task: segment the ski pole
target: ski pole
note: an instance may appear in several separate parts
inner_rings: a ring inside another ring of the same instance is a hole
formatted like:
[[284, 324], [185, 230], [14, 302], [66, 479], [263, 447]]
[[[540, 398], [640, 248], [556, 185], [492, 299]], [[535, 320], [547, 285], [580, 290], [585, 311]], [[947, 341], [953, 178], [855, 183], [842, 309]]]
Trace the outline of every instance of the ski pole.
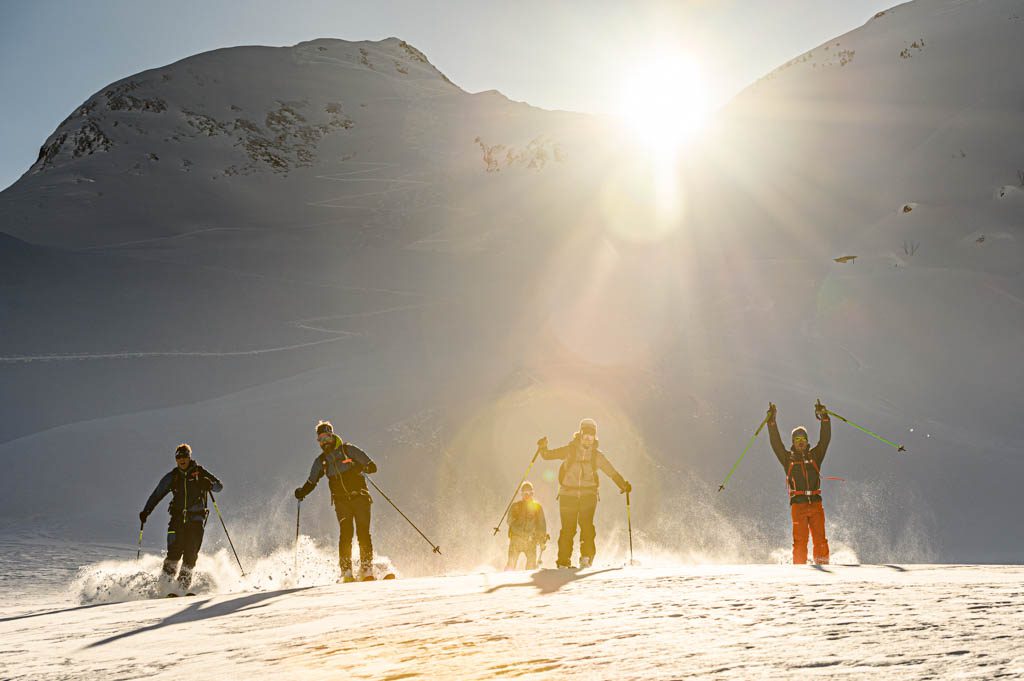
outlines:
[[294, 568], [297, 572], [298, 550], [299, 546], [300, 526], [301, 504], [301, 500], [297, 500], [297, 512], [296, 525], [295, 548]]
[[141, 559], [141, 548], [142, 544], [144, 523], [140, 523], [140, 530], [138, 540], [137, 561]]
[[239, 558], [229, 534], [222, 516], [219, 510], [219, 508], [211, 490], [210, 493], [210, 497], [227, 538], [238, 563], [243, 577], [245, 576], [245, 573]]
[[854, 427], [868, 435], [884, 443], [897, 449], [898, 453], [907, 451], [905, 447], [880, 436], [865, 428], [857, 424], [852, 422], [833, 411], [826, 409], [825, 412]]
[[388, 502], [424, 539], [432, 548], [434, 553], [441, 555], [441, 551], [439, 546], [434, 544], [397, 506], [368, 476], [366, 479], [383, 498], [388, 501]]
[[632, 536], [631, 519], [630, 492], [626, 492], [626, 501], [627, 519], [629, 540], [630, 556], [630, 565], [634, 565], [633, 552], [633, 545]]
[[539, 446], [520, 481], [517, 486], [497, 525], [494, 528], [493, 536], [496, 536], [500, 530], [501, 523], [503, 522], [522, 486], [528, 476], [530, 471], [541, 451]]
[[767, 415], [757, 428], [754, 434], [742, 452], [739, 458], [735, 463], [718, 489], [718, 493], [724, 490], [727, 483], [751, 447], [768, 420], [768, 416]]

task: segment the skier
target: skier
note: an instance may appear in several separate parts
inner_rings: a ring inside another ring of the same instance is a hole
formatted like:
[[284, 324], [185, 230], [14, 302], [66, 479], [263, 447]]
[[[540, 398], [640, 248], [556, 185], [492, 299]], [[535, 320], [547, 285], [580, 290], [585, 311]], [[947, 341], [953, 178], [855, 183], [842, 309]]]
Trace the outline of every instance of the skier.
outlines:
[[812, 537], [814, 563], [829, 564], [829, 547], [825, 532], [825, 517], [822, 503], [820, 469], [830, 441], [831, 433], [830, 417], [824, 405], [819, 402], [815, 407], [815, 416], [820, 422], [820, 432], [819, 441], [815, 447], [810, 448], [807, 428], [800, 426], [792, 430], [792, 450], [787, 450], [783, 445], [776, 421], [777, 409], [775, 404], [769, 403], [767, 422], [771, 446], [776, 456], [786, 471], [793, 529], [793, 564], [806, 564], [808, 532]]
[[372, 570], [373, 551], [370, 527], [372, 501], [367, 488], [364, 474], [374, 474], [378, 468], [367, 454], [353, 444], [345, 442], [334, 432], [332, 423], [320, 420], [316, 428], [317, 440], [322, 451], [314, 460], [307, 482], [293, 493], [300, 502], [315, 488], [320, 478], [326, 475], [340, 530], [339, 537], [339, 563], [342, 581], [348, 582], [355, 581], [352, 568], [352, 558], [353, 520], [359, 545], [360, 579], [373, 579]]
[[597, 473], [598, 468], [611, 478], [622, 493], [632, 492], [632, 487], [612, 465], [598, 448], [597, 425], [593, 419], [585, 418], [581, 421], [579, 429], [568, 444], [555, 450], [548, 450], [546, 436], [537, 441], [542, 458], [549, 460], [563, 460], [559, 470], [559, 492], [558, 496], [561, 524], [558, 545], [557, 567], [569, 569], [577, 523], [580, 529], [580, 568], [590, 567], [596, 554], [594, 517], [599, 496], [598, 492], [599, 480]]
[[[162, 568], [162, 577], [168, 581], [173, 580], [177, 570], [177, 581], [182, 591], [187, 591], [192, 582], [192, 574], [202, 543], [205, 525], [208, 514], [207, 495], [210, 491], [221, 492], [224, 486], [217, 478], [191, 458], [192, 450], [189, 444], [181, 443], [175, 450], [176, 467], [162, 478], [148, 499], [139, 517], [143, 525], [158, 503], [169, 493], [173, 494], [168, 510], [170, 516], [167, 535], [167, 552]], [[179, 559], [182, 565], [178, 570]]]
[[525, 481], [521, 488], [522, 498], [511, 506], [509, 512], [509, 546], [506, 570], [515, 570], [520, 554], [526, 554], [526, 569], [531, 570], [537, 567], [539, 551], [549, 538], [546, 529], [546, 518], [541, 504], [534, 499], [534, 489], [532, 483]]

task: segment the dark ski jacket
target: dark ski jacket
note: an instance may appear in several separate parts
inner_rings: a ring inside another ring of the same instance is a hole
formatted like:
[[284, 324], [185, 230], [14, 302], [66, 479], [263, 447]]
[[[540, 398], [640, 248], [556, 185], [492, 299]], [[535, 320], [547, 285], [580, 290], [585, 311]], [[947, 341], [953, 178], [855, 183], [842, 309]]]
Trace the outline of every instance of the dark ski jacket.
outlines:
[[174, 494], [167, 510], [173, 519], [179, 519], [184, 522], [195, 521], [205, 521], [208, 514], [207, 497], [209, 491], [221, 492], [224, 486], [216, 477], [193, 460], [184, 473], [176, 466], [162, 478], [148, 499], [143, 510], [146, 515], [150, 515], [160, 501], [169, 493]]
[[598, 496], [599, 478], [596, 471], [601, 470], [612, 479], [621, 491], [625, 490], [626, 481], [612, 465], [599, 449], [597, 440], [588, 454], [582, 445], [579, 433], [567, 445], [553, 450], [542, 449], [540, 453], [545, 460], [562, 460], [558, 475], [559, 483], [559, 497], [568, 496], [576, 497], [589, 496]]
[[352, 444], [345, 442], [335, 434], [335, 446], [326, 453], [322, 452], [314, 459], [307, 482], [303, 486], [303, 495], [308, 495], [316, 486], [319, 480], [326, 475], [332, 497], [332, 503], [336, 499], [347, 499], [356, 495], [369, 496], [364, 475], [377, 472], [377, 466], [364, 451]]
[[512, 504], [509, 513], [509, 538], [516, 540], [527, 540], [533, 542], [540, 543], [544, 541], [547, 533], [545, 515], [541, 504], [534, 500], [527, 501], [521, 499]]
[[772, 420], [768, 421], [769, 439], [773, 450], [780, 463], [787, 472], [787, 484], [790, 494], [790, 504], [809, 503], [823, 500], [820, 494], [821, 482], [820, 471], [831, 437], [831, 421], [827, 419], [820, 421], [820, 431], [819, 442], [807, 452], [805, 458], [784, 447], [776, 422]]

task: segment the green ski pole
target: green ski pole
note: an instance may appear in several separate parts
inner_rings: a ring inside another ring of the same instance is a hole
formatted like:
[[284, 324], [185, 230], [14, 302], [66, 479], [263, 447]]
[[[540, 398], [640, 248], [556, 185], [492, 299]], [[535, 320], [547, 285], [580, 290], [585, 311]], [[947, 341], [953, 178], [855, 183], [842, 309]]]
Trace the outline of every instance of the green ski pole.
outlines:
[[854, 427], [868, 435], [894, 448], [899, 452], [907, 452], [907, 449], [903, 446], [878, 435], [867, 429], [849, 420], [833, 411], [826, 409], [825, 412]]
[[767, 415], [757, 428], [754, 434], [726, 477], [718, 489], [718, 493], [724, 490], [727, 483], [744, 458], [768, 420], [768, 416]]

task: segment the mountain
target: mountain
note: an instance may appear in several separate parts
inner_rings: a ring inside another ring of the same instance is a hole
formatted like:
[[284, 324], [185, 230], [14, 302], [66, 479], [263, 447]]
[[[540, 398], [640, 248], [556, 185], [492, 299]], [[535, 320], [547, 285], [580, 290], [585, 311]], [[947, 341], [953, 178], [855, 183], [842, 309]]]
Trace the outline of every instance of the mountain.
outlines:
[[[645, 540], [687, 560], [764, 561], [789, 542], [783, 474], [761, 438], [722, 494], [714, 492], [773, 400], [784, 428], [810, 422], [814, 400], [910, 449], [906, 456], [837, 421], [825, 469], [830, 539], [862, 561], [1009, 561], [1023, 559], [1013, 485], [1022, 472], [1018, 411], [1024, 295], [1018, 243], [1023, 206], [1019, 99], [1024, 73], [1013, 60], [1024, 26], [1014, 1], [903, 4], [777, 69], [728, 104], [668, 184], [608, 121], [511, 102], [497, 92], [466, 94], [406, 43], [317, 40], [288, 48], [230, 47], [114, 82], [88, 100], [44, 142], [38, 162], [0, 197], [5, 275], [0, 346], [0, 455], [7, 469], [0, 509], [12, 530], [43, 525], [76, 537], [131, 537], [134, 516], [182, 439], [227, 484], [222, 498], [248, 551], [287, 543], [293, 499], [315, 453], [311, 426], [323, 417], [379, 460], [381, 487], [447, 549], [444, 558], [417, 571], [464, 568], [501, 556], [500, 538], [480, 548], [542, 435], [566, 441], [583, 415], [597, 418], [603, 449], [634, 486], [633, 523]], [[378, 543], [401, 565], [415, 560], [419, 541], [385, 503], [375, 505]], [[621, 550], [622, 500], [606, 484], [599, 513], [599, 550]], [[333, 534], [331, 510], [322, 495], [309, 503], [310, 534]], [[530, 474], [551, 514], [557, 485], [551, 465], [539, 463]]]

